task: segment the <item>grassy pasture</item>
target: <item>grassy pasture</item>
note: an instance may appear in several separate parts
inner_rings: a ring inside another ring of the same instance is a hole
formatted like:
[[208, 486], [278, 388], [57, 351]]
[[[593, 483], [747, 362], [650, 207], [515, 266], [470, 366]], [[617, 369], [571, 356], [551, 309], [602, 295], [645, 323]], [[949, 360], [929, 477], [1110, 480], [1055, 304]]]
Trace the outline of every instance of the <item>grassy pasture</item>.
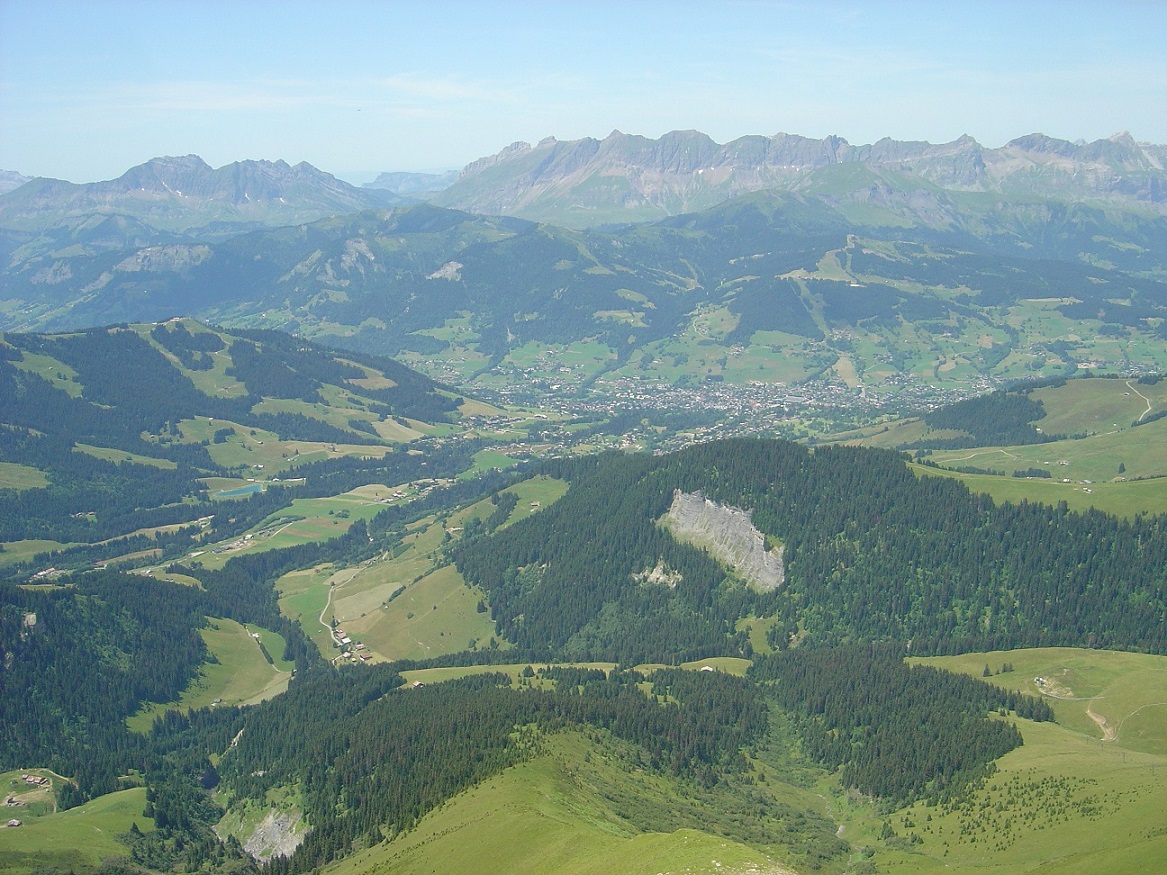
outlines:
[[[540, 668], [545, 667], [548, 663], [521, 663], [457, 666], [410, 670], [400, 673], [409, 685], [419, 681], [426, 684], [432, 684], [464, 677], [496, 672], [508, 675], [513, 685], [517, 684], [522, 677], [522, 672], [529, 667], [537, 672]], [[553, 663], [557, 665], [588, 669], [598, 669], [608, 673], [616, 668], [616, 663], [603, 662], [591, 663]]]
[[0, 552], [0, 566], [22, 562], [32, 559], [35, 555], [64, 548], [75, 545], [50, 540], [34, 539], [30, 539], [12, 542], [3, 542], [3, 552]]
[[[764, 791], [793, 805], [821, 812], [823, 799], [843, 838], [853, 844], [852, 863], [869, 858], [879, 872], [932, 873], [960, 871], [1040, 873], [1159, 872], [1167, 849], [1161, 814], [1167, 807], [1167, 786], [1161, 772], [1167, 765], [1167, 657], [1065, 648], [1047, 648], [913, 660], [980, 677], [988, 663], [991, 683], [1037, 695], [1040, 676], [1058, 723], [1041, 724], [1005, 717], [1017, 724], [1026, 743], [998, 761], [996, 771], [964, 796], [932, 807], [921, 802], [889, 813], [840, 788], [836, 777], [824, 776], [810, 789], [781, 785], [781, 772], [771, 772]], [[415, 831], [336, 866], [335, 871], [413, 871], [422, 865], [442, 871], [597, 871], [558, 850], [562, 841], [617, 872], [640, 872], [639, 848], [651, 846], [650, 833], [638, 834], [617, 814], [619, 798], [654, 811], [663, 777], [605, 775], [607, 753], [571, 733], [547, 739], [544, 754], [469, 791], [427, 816]], [[517, 681], [527, 664], [435, 669], [406, 673], [407, 681], [435, 682], [471, 673], [503, 671]], [[734, 871], [728, 855], [673, 865], [656, 856], [653, 871]], [[464, 849], [478, 846], [479, 831], [488, 829], [500, 845], [485, 866]], [[557, 755], [570, 780], [559, 780], [547, 769]], [[624, 846], [622, 860], [607, 856], [611, 842]], [[550, 803], [566, 807], [567, 815], [551, 814]], [[758, 871], [770, 872], [769, 863], [757, 862]], [[731, 842], [720, 845], [758, 854]], [[1109, 725], [1114, 731], [1113, 741], [1104, 741]], [[722, 670], [741, 670], [736, 661]], [[1014, 670], [998, 673], [1009, 662]], [[673, 833], [674, 847], [683, 833]]]
[[62, 390], [72, 397], [80, 397], [83, 393], [83, 387], [79, 381], [77, 372], [69, 366], [45, 354], [22, 351], [20, 360], [12, 362], [16, 367], [39, 376], [51, 383], [53, 387]]
[[356, 520], [368, 520], [384, 507], [380, 501], [356, 491], [330, 497], [293, 500], [289, 506], [274, 513], [245, 535], [230, 542], [200, 549], [197, 559], [209, 568], [222, 568], [232, 557], [307, 543], [328, 540], [343, 535]]
[[1033, 391], [1031, 397], [1042, 402], [1047, 415], [1036, 424], [1048, 433], [1100, 433], [1116, 428], [1126, 428], [1140, 417], [1162, 411], [1167, 404], [1167, 380], [1148, 385], [1125, 379], [1085, 378], [1067, 381], [1064, 386], [1042, 388]]
[[944, 476], [960, 480], [973, 492], [986, 493], [999, 503], [1007, 502], [1018, 503], [1023, 500], [1054, 505], [1064, 500], [1069, 508], [1080, 511], [1094, 508], [1122, 517], [1132, 517], [1141, 512], [1154, 514], [1167, 512], [1167, 478], [1109, 483], [1064, 483], [1053, 479], [1023, 478], [963, 473], [917, 465], [910, 465], [919, 476]]
[[508, 488], [506, 492], [517, 494], [518, 502], [511, 514], [500, 528], [505, 528], [544, 509], [566, 494], [569, 484], [565, 481], [554, 479], [543, 475], [539, 475]]
[[[1041, 648], [931, 658], [922, 661], [953, 671], [981, 677], [986, 664], [996, 673], [1007, 662], [1012, 663], [1014, 671], [987, 677], [988, 683], [1036, 695], [1044, 691], [1060, 725], [1099, 741], [1108, 735], [1106, 726], [1115, 733], [1107, 745], [1167, 757], [1167, 656], [1070, 648]], [[1040, 687], [1034, 679], [1039, 677], [1045, 681]]]
[[400, 595], [378, 612], [346, 623], [359, 640], [366, 642], [376, 653], [387, 658], [424, 658], [465, 650], [472, 646], [484, 647], [496, 632], [488, 613], [478, 613], [476, 608], [480, 595], [469, 588], [454, 566], [443, 566], [405, 588]]
[[[508, 675], [514, 684], [518, 682], [527, 666], [537, 671], [549, 663], [520, 663], [511, 664], [459, 666], [409, 670], [401, 673], [408, 683], [419, 681], [428, 684], [491, 672], [500, 672]], [[714, 657], [685, 663], [679, 667], [696, 672], [709, 665], [717, 671], [743, 677], [751, 664], [749, 660], [733, 657]], [[616, 663], [604, 662], [571, 662], [567, 663], [551, 663], [552, 665], [601, 670], [608, 673], [616, 668]], [[648, 674], [660, 669], [669, 668], [664, 664], [641, 664], [634, 667], [636, 671]]]
[[[209, 625], [200, 631], [208, 649], [218, 662], [204, 664], [198, 676], [183, 693], [178, 702], [148, 705], [126, 721], [132, 731], [147, 732], [155, 716], [170, 710], [187, 711], [220, 703], [226, 705], [248, 705], [269, 699], [286, 690], [290, 677], [291, 665], [282, 659], [284, 639], [276, 633], [242, 625], [232, 620], [215, 618], [209, 621]], [[276, 664], [268, 663], [259, 646], [261, 641]]]
[[[20, 828], [0, 828], [0, 872], [4, 875], [26, 875], [38, 870], [82, 871], [95, 868], [104, 860], [128, 856], [128, 847], [117, 840], [117, 836], [127, 833], [135, 822], [142, 831], [153, 830], [153, 820], [142, 815], [146, 802], [146, 788], [132, 788], [103, 796], [76, 808], [54, 814], [32, 815], [25, 808], [17, 809], [20, 813], [12, 815], [25, 822]], [[18, 772], [0, 776], [0, 786], [6, 786], [14, 773], [19, 778]]]
[[354, 642], [365, 644], [371, 656], [390, 659], [455, 652], [468, 648], [471, 641], [487, 645], [494, 630], [488, 614], [476, 611], [481, 594], [468, 588], [453, 566], [439, 567], [441, 546], [457, 535], [471, 515], [480, 518], [490, 514], [490, 504], [485, 500], [445, 518], [431, 516], [411, 525], [400, 546], [389, 554], [352, 568], [336, 568], [330, 565], [287, 574], [277, 583], [284, 615], [298, 619], [326, 656], [336, 653], [328, 630], [321, 622], [338, 624]]
[[[61, 777], [48, 769], [35, 768], [33, 769], [20, 769], [0, 774], [0, 792], [5, 800], [13, 798], [17, 804], [3, 808], [7, 813], [5, 820], [16, 818], [25, 823], [33, 822], [37, 819], [57, 812], [56, 787], [62, 781]], [[49, 783], [44, 785], [32, 785], [23, 780], [23, 774], [30, 774], [49, 779]]]
[[414, 873], [538, 875], [554, 871], [558, 875], [655, 875], [663, 872], [790, 875], [792, 871], [778, 866], [765, 854], [731, 840], [690, 829], [667, 832], [639, 832], [615, 815], [603, 792], [607, 787], [626, 787], [631, 783], [621, 763], [602, 754], [596, 745], [577, 733], [565, 733], [546, 739], [545, 752], [460, 795], [423, 818], [417, 828], [391, 841], [361, 852], [323, 870], [330, 875], [356, 875], [360, 873]]
[[967, 465], [1010, 472], [1031, 467], [1047, 467], [1053, 479], [1091, 480], [1097, 483], [1125, 478], [1129, 480], [1140, 477], [1159, 477], [1167, 475], [1167, 418], [1134, 428], [1123, 427], [1083, 438], [1020, 446], [975, 448], [960, 450], [933, 451], [930, 460], [945, 466]]
[[362, 420], [371, 424], [381, 418], [369, 413], [357, 405], [344, 390], [329, 386], [324, 386], [321, 392], [327, 403], [313, 403], [292, 399], [266, 399], [256, 404], [252, 409], [252, 413], [291, 413], [322, 421], [341, 429], [352, 431], [347, 421], [351, 418]]
[[323, 565], [313, 568], [289, 572], [277, 580], [275, 587], [279, 597], [279, 607], [282, 615], [299, 622], [305, 633], [323, 653], [330, 653], [331, 641], [328, 632], [317, 620], [328, 603], [329, 590], [328, 581], [333, 571], [332, 565]]
[[509, 352], [504, 361], [509, 366], [526, 371], [532, 371], [535, 377], [564, 385], [574, 384], [604, 371], [615, 361], [615, 353], [605, 344], [595, 341], [580, 341], [564, 346], [560, 345], [530, 342]]
[[[973, 491], [987, 493], [999, 502], [1028, 500], [1052, 504], [1064, 501], [1073, 509], [1095, 508], [1121, 516], [1167, 512], [1167, 419], [1155, 420], [1133, 428], [1132, 423], [1144, 415], [1160, 412], [1167, 403], [1167, 380], [1149, 386], [1125, 379], [1084, 378], [1068, 381], [1065, 385], [1034, 390], [1034, 397], [1041, 400], [1048, 414], [1036, 423], [1047, 433], [1075, 434], [1081, 437], [1023, 446], [992, 446], [932, 451], [927, 460], [945, 468], [969, 467], [1002, 472], [1004, 476], [972, 474], [916, 466], [916, 473], [957, 477]], [[914, 441], [955, 437], [955, 432], [930, 432], [920, 419], [905, 419], [838, 435], [834, 439], [871, 446], [894, 448]], [[1050, 477], [1012, 477], [1031, 469], [1047, 471]]]
[[115, 449], [81, 444], [77, 444], [73, 447], [74, 452], [81, 452], [96, 458], [112, 462], [116, 464], [130, 463], [172, 470], [177, 468], [176, 462], [166, 459], [160, 459]]
[[373, 419], [372, 425], [379, 436], [384, 440], [395, 443], [405, 443], [424, 436], [429, 429], [423, 430], [419, 427], [415, 427], [424, 425], [416, 420], [405, 420], [412, 424], [407, 426], [399, 423], [393, 418], [383, 419]]
[[[448, 540], [456, 539], [471, 518], [484, 519], [494, 508], [486, 499], [444, 518], [429, 517], [414, 525], [395, 554], [363, 566], [342, 581], [336, 579], [330, 615], [356, 640], [366, 644], [376, 655], [386, 658], [419, 658], [487, 646], [496, 632], [488, 613], [476, 609], [484, 594], [469, 587], [454, 566], [442, 565], [441, 549]], [[508, 526], [546, 507], [566, 492], [567, 483], [540, 476], [508, 488], [519, 497], [517, 505], [503, 525]]]
[[[256, 471], [262, 470], [264, 477], [282, 473], [293, 465], [346, 456], [381, 458], [393, 450], [387, 446], [289, 440], [282, 442], [274, 432], [246, 427], [228, 421], [199, 418], [184, 420], [179, 425], [185, 442], [211, 441], [206, 448], [214, 462], [224, 468], [246, 468]], [[213, 443], [214, 432], [227, 427], [234, 433], [221, 443]]]
[[1156, 872], [1162, 869], [1167, 842], [1162, 826], [1162, 812], [1167, 809], [1167, 788], [1160, 771], [1167, 768], [1167, 657], [1065, 648], [1051, 648], [927, 658], [918, 661], [980, 677], [987, 663], [993, 673], [1009, 661], [1014, 671], [988, 677], [989, 683], [1037, 694], [1039, 677], [1057, 717], [1056, 725], [1016, 721], [1026, 743], [997, 762], [997, 770], [964, 800], [931, 808], [919, 803], [890, 815], [888, 822], [902, 840], [914, 834], [921, 840], [914, 846], [881, 852], [875, 859], [881, 871], [912, 873], [973, 870], [985, 872]]
[[[445, 349], [426, 355], [403, 349], [396, 357], [398, 361], [434, 379], [451, 384], [467, 385], [474, 381], [475, 376], [490, 367], [492, 361], [490, 356], [477, 350], [476, 338], [468, 335], [460, 338]], [[424, 330], [415, 333], [421, 335], [433, 335], [434, 331]], [[474, 347], [466, 346], [467, 342], [474, 342]]]
[[[365, 644], [367, 653], [378, 659], [419, 658], [487, 646], [496, 633], [488, 613], [477, 610], [484, 593], [469, 588], [453, 566], [443, 565], [442, 547], [459, 536], [469, 519], [486, 519], [495, 507], [486, 499], [447, 516], [430, 516], [411, 525], [401, 543], [393, 552], [353, 568], [338, 568], [330, 565], [286, 574], [277, 583], [283, 614], [298, 620], [325, 655], [336, 654], [327, 625], [335, 621], [355, 643]], [[509, 488], [519, 499], [505, 526], [543, 509], [567, 491], [567, 483], [540, 476]], [[415, 491], [409, 485], [397, 487], [369, 486], [354, 490], [347, 496], [377, 501]]]
[[[209, 353], [213, 366], [206, 370], [192, 370], [185, 368], [176, 356], [157, 342], [150, 336], [154, 326], [147, 324], [133, 326], [136, 332], [170, 361], [172, 365], [188, 377], [201, 392], [215, 398], [228, 398], [241, 397], [247, 394], [246, 387], [234, 377], [227, 374], [226, 370], [234, 364], [227, 348]], [[211, 333], [219, 334], [192, 319], [179, 320], [190, 334]]]
[[774, 652], [767, 639], [769, 629], [779, 622], [780, 617], [756, 617], [752, 615], [738, 621], [736, 625], [736, 631], [747, 631], [750, 643], [754, 653], [761, 655], [769, 654]]
[[505, 415], [506, 413], [503, 408], [475, 399], [464, 399], [458, 408], [460, 415], [465, 417], [484, 416], [488, 417]]
[[154, 579], [163, 580], [185, 586], [191, 586], [197, 588], [201, 588], [201, 582], [195, 578], [188, 575], [175, 572], [169, 572], [159, 569], [152, 569], [151, 575]]
[[43, 472], [36, 468], [21, 464], [9, 462], [0, 462], [0, 489], [9, 489], [22, 490], [38, 488], [43, 488], [49, 485], [49, 479]]
[[997, 770], [962, 802], [931, 808], [919, 804], [895, 813], [888, 820], [900, 839], [915, 835], [921, 839], [912, 851], [893, 849], [876, 856], [881, 871], [911, 873], [970, 870], [1006, 873], [1065, 871], [1068, 866], [1092, 865], [1094, 872], [1160, 872], [1163, 859], [1162, 813], [1167, 802], [1167, 788], [1156, 775], [1167, 763], [1162, 756], [1128, 753], [1101, 747], [1098, 742], [1055, 724], [1018, 723], [1026, 744], [997, 761]]
[[482, 474], [495, 469], [504, 470], [516, 465], [516, 460], [510, 456], [495, 450], [482, 450], [475, 454], [473, 461], [473, 466], [460, 474], [458, 479], [472, 479]]

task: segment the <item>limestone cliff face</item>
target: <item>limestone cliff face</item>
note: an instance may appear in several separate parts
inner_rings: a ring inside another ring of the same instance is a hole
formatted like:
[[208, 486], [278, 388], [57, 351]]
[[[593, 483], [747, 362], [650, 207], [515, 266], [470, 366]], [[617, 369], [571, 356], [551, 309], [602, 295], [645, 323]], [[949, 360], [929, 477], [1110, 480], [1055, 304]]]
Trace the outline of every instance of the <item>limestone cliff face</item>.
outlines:
[[905, 174], [927, 182], [924, 188], [937, 197], [935, 189], [1033, 195], [1073, 201], [1084, 199], [1128, 200], [1160, 213], [1167, 208], [1167, 146], [1136, 142], [1127, 132], [1090, 143], [1073, 143], [1036, 133], [1016, 139], [1001, 148], [987, 148], [967, 134], [947, 144], [883, 139], [868, 145], [853, 145], [839, 136], [816, 139], [785, 133], [743, 136], [722, 146], [699, 131], [674, 131], [655, 139], [613, 131], [607, 138], [561, 141], [549, 136], [533, 147], [523, 141], [468, 165], [453, 184], [434, 198], [433, 203], [482, 214], [516, 216], [579, 228], [621, 221], [647, 221], [702, 210], [744, 193], [770, 189], [804, 191], [809, 188], [837, 194], [857, 178], [849, 174], [822, 176], [820, 172], [839, 165], [865, 165], [875, 179], [889, 172], [900, 186]]
[[753, 526], [751, 512], [736, 507], [719, 504], [698, 493], [686, 493], [676, 490], [665, 521], [675, 536], [707, 550], [717, 559], [734, 569], [736, 573], [762, 591], [774, 590], [784, 582], [783, 546], [779, 546], [769, 551], [765, 550], [765, 536]]

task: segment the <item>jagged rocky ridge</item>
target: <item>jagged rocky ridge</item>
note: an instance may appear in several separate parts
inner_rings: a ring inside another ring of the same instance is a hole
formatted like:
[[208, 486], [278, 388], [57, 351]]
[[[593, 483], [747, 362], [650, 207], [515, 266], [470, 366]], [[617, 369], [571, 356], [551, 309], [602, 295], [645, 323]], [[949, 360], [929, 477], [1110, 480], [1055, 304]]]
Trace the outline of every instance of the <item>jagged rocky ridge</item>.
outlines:
[[84, 184], [44, 178], [32, 179], [0, 196], [0, 228], [32, 233], [93, 216], [121, 216], [137, 218], [155, 230], [196, 234], [206, 240], [255, 228], [294, 224], [336, 215], [397, 205], [404, 201], [392, 192], [354, 187], [303, 161], [293, 166], [283, 161], [240, 161], [215, 169], [195, 155], [156, 158], [133, 168], [116, 179]]
[[481, 213], [514, 215], [580, 227], [620, 219], [613, 213], [626, 212], [626, 221], [653, 218], [704, 208], [739, 194], [770, 188], [800, 189], [817, 184], [807, 180], [816, 170], [837, 165], [861, 165], [878, 172], [911, 175], [944, 190], [1027, 194], [1071, 200], [1120, 199], [1167, 211], [1167, 147], [1137, 142], [1126, 132], [1091, 143], [1074, 143], [1037, 133], [1017, 138], [999, 148], [987, 148], [968, 135], [943, 144], [885, 138], [869, 145], [853, 145], [839, 136], [815, 139], [784, 133], [741, 137], [721, 146], [699, 131], [673, 131], [655, 140], [614, 131], [605, 138], [560, 141], [551, 136], [533, 146], [521, 141], [467, 166], [456, 183], [433, 199], [435, 203]]

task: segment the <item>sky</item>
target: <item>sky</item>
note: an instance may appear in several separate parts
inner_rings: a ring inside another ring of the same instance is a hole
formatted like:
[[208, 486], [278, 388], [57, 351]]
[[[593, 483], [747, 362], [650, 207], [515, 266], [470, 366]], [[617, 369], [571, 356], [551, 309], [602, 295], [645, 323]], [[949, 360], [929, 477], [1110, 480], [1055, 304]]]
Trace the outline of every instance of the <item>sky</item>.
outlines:
[[702, 130], [720, 144], [748, 134], [838, 135], [857, 145], [884, 138], [946, 142], [967, 133], [991, 148], [1034, 131], [1070, 140], [1094, 140], [1127, 130], [1139, 141], [1167, 144], [1167, 0], [922, 2], [883, 0], [723, 0], [717, 3], [680, 0], [543, 0], [414, 0], [410, 2], [263, 0], [0, 0], [0, 169], [83, 182], [110, 179], [156, 156], [197, 154], [214, 167], [245, 159], [304, 161], [357, 184], [381, 172], [454, 170], [519, 140], [602, 138], [614, 130], [654, 137], [672, 130]]

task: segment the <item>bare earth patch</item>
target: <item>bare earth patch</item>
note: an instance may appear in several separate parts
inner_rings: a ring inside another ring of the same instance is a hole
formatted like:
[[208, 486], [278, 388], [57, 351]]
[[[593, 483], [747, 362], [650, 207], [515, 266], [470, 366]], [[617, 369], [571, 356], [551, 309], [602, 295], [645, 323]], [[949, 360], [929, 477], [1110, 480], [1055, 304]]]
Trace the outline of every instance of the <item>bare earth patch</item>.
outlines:
[[266, 862], [277, 856], [290, 856], [302, 841], [305, 833], [303, 820], [289, 812], [277, 812], [273, 810], [263, 820], [243, 845], [245, 851], [258, 861]]

